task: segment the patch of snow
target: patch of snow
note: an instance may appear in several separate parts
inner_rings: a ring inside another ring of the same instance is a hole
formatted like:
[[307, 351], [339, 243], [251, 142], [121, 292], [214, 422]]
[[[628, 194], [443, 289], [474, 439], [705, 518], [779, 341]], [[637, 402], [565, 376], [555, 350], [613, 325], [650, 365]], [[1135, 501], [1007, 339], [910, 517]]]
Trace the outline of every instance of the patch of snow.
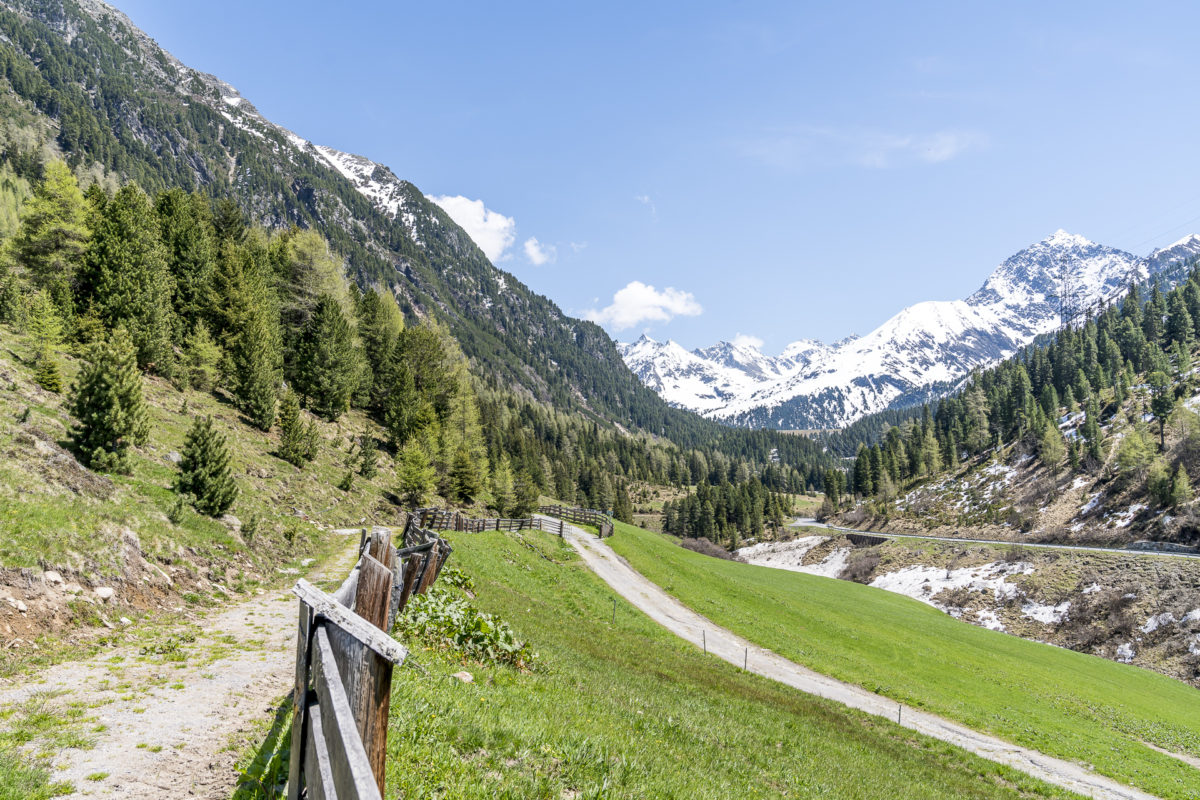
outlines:
[[978, 625], [993, 630], [1003, 632], [1006, 630], [1003, 622], [999, 619], [994, 610], [986, 609], [981, 609], [976, 612], [976, 620]]
[[829, 539], [825, 536], [808, 536], [785, 542], [763, 542], [738, 549], [736, 553], [748, 563], [797, 571], [803, 564], [804, 557], [813, 549]]
[[1174, 615], [1168, 611], [1160, 614], [1150, 617], [1144, 625], [1139, 629], [1144, 633], [1150, 634], [1162, 626], [1176, 622]]
[[1197, 634], [1189, 644], [1188, 649], [1189, 653], [1195, 655], [1200, 655], [1200, 634]]
[[1123, 643], [1116, 649], [1116, 659], [1124, 663], [1129, 663], [1133, 660], [1135, 653], [1131, 643]]
[[1143, 504], [1133, 504], [1126, 510], [1113, 515], [1113, 526], [1120, 528], [1128, 527], [1136, 516], [1149, 507]]
[[1072, 490], [1076, 490], [1084, 487], [1089, 484], [1089, 480], [1085, 477], [1077, 477], [1073, 482], [1071, 488]]
[[1200, 621], [1200, 608], [1198, 608], [1190, 611], [1181, 618], [1180, 623], [1187, 623], [1193, 621]]
[[1102, 587], [1097, 583], [1093, 583], [1082, 590], [1082, 594], [1090, 594], [1098, 592], [1102, 590]]
[[947, 610], [933, 599], [944, 590], [963, 588], [982, 593], [991, 592], [996, 602], [1012, 596], [1018, 591], [1016, 586], [1007, 582], [1006, 578], [1016, 574], [1027, 574], [1028, 567], [1025, 563], [1007, 564], [999, 561], [979, 566], [948, 570], [943, 568], [920, 565], [913, 565], [875, 578], [869, 585], [908, 596], [935, 607]]
[[1066, 601], [1054, 606], [1038, 603], [1034, 601], [1028, 601], [1022, 604], [1022, 615], [1046, 624], [1057, 624], [1063, 620], [1071, 605], [1071, 601]]
[[847, 547], [835, 550], [821, 562], [814, 565], [791, 567], [793, 571], [832, 578], [836, 578], [845, 568], [852, 548]]
[[1080, 509], [1080, 516], [1085, 516], [1093, 510], [1099, 505], [1102, 492], [1096, 492], [1091, 495], [1087, 503]]

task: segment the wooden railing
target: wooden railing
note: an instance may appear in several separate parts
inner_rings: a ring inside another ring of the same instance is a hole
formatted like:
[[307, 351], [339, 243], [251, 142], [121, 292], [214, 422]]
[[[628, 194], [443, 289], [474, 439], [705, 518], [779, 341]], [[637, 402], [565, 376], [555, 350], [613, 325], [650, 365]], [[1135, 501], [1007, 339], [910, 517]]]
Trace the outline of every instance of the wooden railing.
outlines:
[[563, 535], [563, 526], [560, 520], [556, 523], [536, 517], [520, 518], [470, 518], [458, 511], [428, 508], [412, 511], [413, 516], [422, 527], [431, 530], [447, 530], [467, 532], [539, 530]]
[[380, 800], [384, 790], [387, 728], [392, 672], [407, 656], [407, 649], [388, 634], [411, 595], [426, 592], [436, 579], [452, 549], [432, 530], [420, 528], [414, 516], [408, 516], [399, 549], [391, 543], [392, 531], [386, 528], [362, 529], [356, 566], [334, 594], [328, 594], [302, 579], [292, 591], [299, 597], [299, 627], [288, 787], [288, 800], [338, 798], [342, 800]]
[[538, 509], [539, 513], [547, 516], [551, 516], [577, 524], [587, 524], [597, 527], [600, 537], [612, 536], [613, 530], [613, 521], [611, 516], [604, 512], [592, 509], [588, 509], [555, 505], [556, 506], [543, 506]]

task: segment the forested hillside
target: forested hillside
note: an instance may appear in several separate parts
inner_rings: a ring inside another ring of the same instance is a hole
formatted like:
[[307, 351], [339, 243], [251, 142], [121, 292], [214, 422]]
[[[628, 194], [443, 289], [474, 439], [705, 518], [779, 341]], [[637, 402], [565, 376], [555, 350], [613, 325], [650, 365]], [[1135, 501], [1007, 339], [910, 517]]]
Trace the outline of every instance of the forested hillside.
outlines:
[[[977, 374], [960, 393], [919, 409], [916, 417], [891, 426], [864, 420], [861, 429], [880, 432], [874, 445], [861, 445], [843, 491], [866, 502], [863, 510], [881, 520], [897, 516], [925, 517], [929, 524], [992, 524], [1025, 531], [1045, 526], [1046, 511], [1064, 496], [1075, 507], [1066, 520], [1054, 519], [1054, 527], [1073, 523], [1069, 532], [1042, 530], [1046, 535], [1130, 538], [1136, 535], [1191, 544], [1198, 538], [1192, 510], [1192, 478], [1200, 469], [1200, 415], [1196, 415], [1196, 345], [1200, 332], [1200, 272], [1193, 268], [1169, 291], [1153, 283], [1147, 292], [1134, 286], [1123, 301], [1078, 324], [1067, 326], [1050, 339], [991, 369]], [[962, 493], [962, 497], [941, 508], [934, 496]], [[989, 462], [990, 482], [976, 471]], [[829, 505], [844, 505], [834, 489]]]

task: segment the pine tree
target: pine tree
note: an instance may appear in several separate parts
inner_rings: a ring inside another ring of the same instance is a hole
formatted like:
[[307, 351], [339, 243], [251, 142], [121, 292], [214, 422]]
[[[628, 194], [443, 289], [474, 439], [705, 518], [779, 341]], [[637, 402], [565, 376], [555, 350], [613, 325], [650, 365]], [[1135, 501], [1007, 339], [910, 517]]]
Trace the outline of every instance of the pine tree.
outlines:
[[356, 383], [358, 362], [351, 329], [338, 303], [332, 296], [323, 295], [319, 299], [308, 323], [305, 327], [297, 350], [296, 387], [314, 413], [330, 421], [335, 421], [348, 409]]
[[424, 449], [415, 441], [411, 441], [401, 449], [397, 471], [397, 492], [402, 501], [411, 508], [422, 507], [433, 488], [435, 481], [435, 472]]
[[384, 368], [399, 337], [404, 328], [403, 317], [391, 292], [382, 292], [372, 289], [364, 294], [358, 305], [358, 324], [357, 328], [365, 359], [369, 365], [372, 376], [377, 379], [383, 375]]
[[515, 486], [510, 462], [507, 456], [502, 454], [492, 473], [492, 492], [494, 506], [502, 518], [511, 512], [515, 503]]
[[432, 424], [436, 419], [433, 406], [421, 396], [417, 389], [411, 369], [402, 361], [393, 365], [389, 373], [388, 390], [382, 394], [383, 422], [389, 433], [394, 447], [398, 449], [404, 447], [411, 438]]
[[20, 229], [11, 241], [12, 256], [28, 271], [34, 286], [48, 290], [62, 312], [71, 311], [71, 293], [77, 273], [82, 265], [89, 235], [87, 224], [87, 206], [74, 176], [64, 162], [55, 160], [46, 164], [43, 179], [22, 209]]
[[63, 388], [62, 376], [55, 350], [61, 340], [63, 325], [56, 307], [47, 290], [41, 288], [30, 297], [27, 326], [34, 339], [36, 351], [35, 362], [36, 369], [35, 380], [43, 389], [58, 394]]
[[217, 243], [208, 200], [199, 194], [189, 194], [177, 188], [161, 193], [156, 200], [155, 206], [160, 228], [160, 236], [167, 253], [169, 271], [173, 278], [173, 303], [175, 311], [189, 326], [212, 306], [212, 282], [217, 260]]
[[206, 324], [201, 320], [196, 322], [192, 332], [185, 338], [183, 355], [184, 377], [186, 384], [199, 391], [208, 391], [214, 388], [217, 383], [219, 368], [222, 358], [221, 348], [212, 337]]
[[1168, 376], [1160, 371], [1156, 371], [1147, 376], [1147, 380], [1151, 393], [1151, 411], [1159, 423], [1160, 431], [1160, 451], [1165, 451], [1165, 427], [1166, 421], [1175, 405], [1174, 393]]
[[173, 372], [172, 343], [176, 321], [171, 301], [173, 290], [167, 264], [167, 255], [161, 241], [155, 215], [147, 197], [135, 184], [127, 184], [93, 216], [93, 230], [82, 273], [81, 288], [85, 301], [91, 304], [107, 327], [126, 326], [136, 349], [139, 366], [169, 377]]
[[363, 434], [360, 438], [360, 451], [358, 457], [359, 474], [370, 481], [378, 472], [378, 446], [374, 437], [369, 434]]
[[225, 436], [215, 428], [211, 417], [206, 416], [195, 420], [187, 436], [180, 463], [180, 473], [176, 482], [176, 491], [183, 495], [191, 495], [193, 507], [207, 516], [218, 517], [230, 508], [238, 496], [238, 490], [231, 468], [231, 459]]
[[1193, 492], [1187, 471], [1181, 462], [1176, 468], [1172, 482], [1172, 486], [1170, 500], [1172, 506], [1177, 506], [1190, 502], [1193, 498]]
[[298, 397], [290, 388], [283, 396], [279, 409], [280, 443], [279, 457], [300, 469], [312, 459], [310, 441], [310, 433], [307, 426], [302, 419]]
[[1057, 472], [1065, 455], [1065, 448], [1062, 435], [1054, 424], [1050, 423], [1046, 427], [1041, 438], [1039, 452], [1042, 462], [1053, 472]]
[[472, 503], [479, 492], [480, 486], [480, 477], [478, 467], [474, 461], [468, 448], [463, 446], [455, 450], [448, 472], [448, 495], [457, 501], [467, 504]]
[[149, 422], [142, 392], [142, 377], [137, 367], [136, 352], [125, 328], [118, 327], [106, 342], [91, 347], [74, 389], [72, 411], [77, 421], [72, 430], [73, 443], [82, 460], [94, 469], [101, 471], [128, 472], [131, 466], [128, 450], [131, 445], [144, 444], [149, 437]]

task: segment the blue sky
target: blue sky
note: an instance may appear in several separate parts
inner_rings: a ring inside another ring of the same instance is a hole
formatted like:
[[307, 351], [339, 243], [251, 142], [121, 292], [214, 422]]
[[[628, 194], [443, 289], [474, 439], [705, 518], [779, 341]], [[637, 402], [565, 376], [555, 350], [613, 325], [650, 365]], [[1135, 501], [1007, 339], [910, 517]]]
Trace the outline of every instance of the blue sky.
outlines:
[[193, 4], [117, 0], [131, 19], [186, 63], [230, 81], [269, 118], [320, 144], [369, 156], [469, 216], [499, 264], [573, 314], [597, 317], [620, 340], [645, 332], [695, 348], [742, 334], [775, 353], [797, 338], [834, 339], [867, 332], [909, 303], [967, 296], [1008, 255], [1060, 228], [1142, 254], [1200, 228], [1196, 125], [1200, 8], [1191, 4], [1071, 3], [576, 3], [208, 2]]

